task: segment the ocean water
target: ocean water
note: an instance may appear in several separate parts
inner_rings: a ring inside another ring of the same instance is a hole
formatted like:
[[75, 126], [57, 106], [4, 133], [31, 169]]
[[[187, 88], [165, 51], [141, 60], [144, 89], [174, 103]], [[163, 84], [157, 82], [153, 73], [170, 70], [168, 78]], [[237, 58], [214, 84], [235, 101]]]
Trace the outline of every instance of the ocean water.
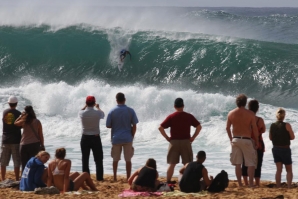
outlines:
[[[46, 148], [53, 156], [56, 148], [64, 146], [67, 150], [67, 157], [73, 161], [72, 170], [81, 171], [81, 160], [80, 143], [81, 128], [78, 112], [84, 105], [86, 95], [94, 95], [102, 110], [106, 113], [116, 105], [115, 96], [117, 92], [123, 92], [126, 96], [128, 106], [134, 108], [139, 119], [136, 136], [134, 142], [135, 154], [132, 160], [133, 171], [143, 165], [149, 157], [157, 160], [159, 174], [165, 177], [167, 166], [166, 159], [168, 143], [158, 131], [158, 127], [168, 114], [174, 112], [173, 104], [174, 98], [181, 97], [185, 100], [185, 111], [192, 113], [201, 123], [203, 128], [196, 140], [192, 143], [194, 154], [200, 150], [205, 150], [207, 154], [206, 166], [210, 174], [215, 175], [223, 169], [227, 171], [231, 179], [235, 179], [234, 168], [229, 162], [230, 148], [228, 137], [225, 129], [227, 113], [235, 107], [235, 96], [243, 92], [251, 99], [258, 99], [261, 104], [258, 115], [264, 118], [267, 129], [263, 136], [266, 148], [262, 170], [262, 179], [274, 180], [275, 167], [271, 151], [272, 145], [268, 137], [268, 129], [275, 120], [275, 111], [280, 107], [284, 107], [287, 112], [286, 121], [292, 125], [294, 133], [298, 127], [297, 83], [298, 65], [298, 8], [221, 8], [137, 7], [93, 7], [75, 5], [69, 6], [47, 6], [40, 3], [30, 7], [24, 5], [14, 6], [8, 4], [0, 8], [0, 102], [1, 111], [7, 108], [7, 100], [10, 95], [16, 95], [20, 101], [18, 107], [21, 111], [26, 104], [33, 106], [43, 126]], [[104, 169], [106, 174], [112, 174], [112, 159], [110, 155], [110, 130], [105, 127], [106, 119], [100, 122], [101, 135], [104, 151]], [[119, 51], [124, 48], [128, 49], [132, 55], [131, 61], [127, 57], [121, 72], [117, 68]], [[291, 143], [294, 173], [294, 180], [298, 180], [298, 176], [295, 172], [298, 148], [297, 140]], [[119, 162], [118, 174], [125, 174], [124, 159]], [[91, 171], [95, 172], [92, 154], [90, 160]], [[178, 175], [178, 169], [183, 165], [178, 163], [174, 175]]]

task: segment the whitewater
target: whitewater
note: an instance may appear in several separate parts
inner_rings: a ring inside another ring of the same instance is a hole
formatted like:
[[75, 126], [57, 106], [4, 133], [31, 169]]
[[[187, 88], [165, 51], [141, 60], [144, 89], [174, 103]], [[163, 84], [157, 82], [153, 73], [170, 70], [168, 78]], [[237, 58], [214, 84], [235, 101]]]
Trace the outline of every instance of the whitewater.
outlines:
[[[26, 7], [22, 3], [15, 7], [9, 4], [0, 7], [0, 106], [2, 112], [7, 106], [7, 100], [10, 95], [16, 95], [19, 100], [18, 108], [22, 110], [27, 104], [33, 106], [43, 126], [46, 148], [53, 157], [56, 148], [64, 146], [67, 150], [67, 157], [72, 160], [72, 170], [81, 171], [81, 158], [80, 145], [81, 127], [77, 112], [84, 106], [86, 95], [94, 95], [102, 110], [106, 113], [116, 105], [115, 94], [122, 91], [126, 97], [126, 104], [135, 110], [139, 120], [134, 141], [135, 154], [132, 160], [133, 171], [143, 165], [148, 158], [156, 158], [159, 174], [165, 177], [167, 168], [166, 157], [168, 144], [158, 131], [159, 124], [174, 110], [173, 105], [175, 98], [182, 97], [185, 102], [185, 111], [192, 113], [201, 123], [203, 128], [196, 140], [192, 143], [194, 154], [200, 150], [205, 150], [207, 154], [206, 166], [210, 174], [215, 175], [223, 169], [227, 171], [231, 179], [235, 179], [234, 168], [229, 162], [230, 150], [229, 140], [225, 130], [227, 113], [235, 107], [235, 96], [240, 93], [246, 93], [250, 99], [257, 98], [260, 102], [260, 110], [257, 114], [264, 119], [267, 129], [263, 136], [266, 148], [262, 170], [262, 179], [274, 180], [275, 167], [271, 151], [272, 145], [268, 135], [270, 124], [275, 121], [275, 112], [279, 106], [287, 110], [286, 121], [292, 125], [294, 133], [298, 127], [297, 85], [298, 61], [297, 55], [298, 49], [297, 9], [291, 8], [190, 8], [168, 7], [99, 7], [83, 6], [79, 4], [54, 6], [39, 3]], [[104, 153], [104, 174], [112, 174], [112, 167], [110, 131], [105, 126], [106, 119], [99, 121]], [[119, 71], [117, 67], [119, 50], [126, 47], [132, 54], [132, 60], [125, 60], [123, 71]], [[298, 180], [295, 171], [298, 148], [297, 140], [291, 142], [294, 173], [294, 180]], [[125, 167], [123, 157], [119, 164], [118, 173], [125, 174]], [[91, 172], [95, 172], [92, 154], [90, 160]], [[176, 168], [174, 175], [178, 176], [178, 169], [182, 166], [181, 162]]]

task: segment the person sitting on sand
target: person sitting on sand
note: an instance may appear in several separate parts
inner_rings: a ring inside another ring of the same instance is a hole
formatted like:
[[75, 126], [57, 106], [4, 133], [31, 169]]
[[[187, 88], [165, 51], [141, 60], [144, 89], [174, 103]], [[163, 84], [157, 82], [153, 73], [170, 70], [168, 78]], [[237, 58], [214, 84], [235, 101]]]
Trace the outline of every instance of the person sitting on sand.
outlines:
[[129, 185], [130, 185], [132, 190], [140, 192], [152, 191], [152, 192], [156, 191], [158, 186], [161, 183], [157, 180], [158, 178], [158, 173], [156, 169], [156, 162], [154, 159], [150, 158], [147, 161], [145, 166], [140, 168], [133, 173], [128, 180]]
[[47, 186], [54, 186], [64, 193], [64, 192], [69, 191], [77, 191], [81, 186], [84, 190], [89, 188], [85, 187], [84, 182], [94, 191], [98, 191], [94, 184], [90, 176], [87, 172], [80, 174], [76, 172], [70, 175], [71, 164], [71, 160], [67, 159], [64, 159], [66, 155], [66, 151], [65, 148], [57, 148], [56, 151], [55, 155], [56, 159], [52, 160], [49, 164], [48, 169], [48, 177]]
[[281, 185], [281, 176], [283, 165], [284, 164], [286, 169], [287, 175], [286, 177], [287, 181], [288, 188], [290, 188], [292, 183], [293, 176], [292, 167], [292, 162], [290, 144], [290, 140], [294, 140], [295, 136], [290, 124], [288, 123], [283, 122], [284, 119], [286, 114], [285, 110], [281, 108], [279, 108], [276, 113], [277, 122], [271, 124], [269, 132], [269, 137], [272, 142], [273, 146], [272, 150], [274, 161], [276, 165], [276, 173], [275, 177], [276, 181], [276, 186], [279, 188]]
[[50, 154], [48, 152], [44, 151], [40, 151], [36, 156], [31, 158], [27, 163], [22, 174], [21, 180], [20, 183], [20, 190], [23, 191], [34, 191], [35, 188], [42, 187], [46, 187], [47, 175], [47, 170], [45, 166], [44, 165], [49, 159], [50, 158]]
[[[213, 177], [212, 176], [208, 177], [208, 172], [206, 168], [204, 167], [203, 163], [206, 159], [206, 155], [205, 151], [199, 151], [196, 156], [197, 160], [195, 162], [191, 162], [184, 165], [179, 171], [182, 176], [181, 180], [179, 181], [179, 185], [180, 189], [182, 192], [191, 193], [199, 192], [206, 189], [211, 183], [213, 179]], [[203, 178], [203, 180], [200, 179]]]

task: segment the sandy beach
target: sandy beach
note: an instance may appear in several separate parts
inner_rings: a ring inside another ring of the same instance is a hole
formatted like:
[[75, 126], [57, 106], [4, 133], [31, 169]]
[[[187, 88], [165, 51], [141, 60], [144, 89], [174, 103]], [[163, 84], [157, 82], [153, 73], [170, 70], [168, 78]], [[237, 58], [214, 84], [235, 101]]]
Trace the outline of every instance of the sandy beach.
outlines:
[[[3, 199], [26, 198], [38, 199], [41, 198], [80, 198], [88, 199], [95, 198], [119, 198], [118, 195], [124, 190], [129, 188], [129, 187], [124, 176], [119, 176], [117, 182], [113, 182], [111, 175], [105, 175], [104, 182], [100, 182], [94, 181], [96, 185], [100, 192], [94, 193], [85, 193], [80, 190], [79, 193], [71, 193], [56, 195], [37, 195], [33, 193], [27, 192], [22, 192], [15, 189], [10, 188], [0, 189], [0, 198]], [[291, 199], [298, 198], [297, 187], [297, 183], [293, 183], [295, 188], [288, 189], [286, 188], [270, 188], [271, 186], [275, 186], [273, 182], [266, 181], [262, 181], [261, 187], [252, 189], [245, 187], [239, 188], [235, 180], [231, 180], [228, 188], [224, 192], [212, 194], [208, 193], [204, 196], [199, 197], [202, 198], [214, 198], [218, 199], [223, 198], [236, 199], [241, 198], [250, 199], [254, 198], [259, 199], [287, 198]], [[181, 196], [159, 196], [157, 197], [164, 198], [182, 198]], [[14, 176], [12, 172], [8, 172], [7, 177], [13, 179]], [[190, 194], [183, 198], [194, 198], [198, 198], [198, 196], [194, 196]], [[142, 197], [128, 197], [131, 198], [152, 198], [156, 196], [148, 197]], [[161, 181], [165, 181], [165, 178], [160, 178]], [[95, 179], [94, 174], [91, 178]], [[174, 188], [178, 190], [178, 187]]]

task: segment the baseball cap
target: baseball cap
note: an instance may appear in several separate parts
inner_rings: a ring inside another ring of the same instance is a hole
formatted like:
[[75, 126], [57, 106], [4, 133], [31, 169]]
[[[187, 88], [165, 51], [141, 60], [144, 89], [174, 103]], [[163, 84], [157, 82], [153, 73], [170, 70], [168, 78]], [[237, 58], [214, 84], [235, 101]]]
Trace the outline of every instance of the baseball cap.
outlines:
[[95, 97], [93, 96], [87, 96], [86, 101], [87, 102], [89, 103], [96, 102]]
[[8, 103], [12, 103], [11, 104], [19, 102], [18, 101], [18, 99], [14, 96], [10, 96], [8, 99]]
[[176, 98], [174, 103], [175, 107], [179, 107], [177, 108], [182, 107], [184, 106], [184, 104], [183, 99], [181, 98]]

